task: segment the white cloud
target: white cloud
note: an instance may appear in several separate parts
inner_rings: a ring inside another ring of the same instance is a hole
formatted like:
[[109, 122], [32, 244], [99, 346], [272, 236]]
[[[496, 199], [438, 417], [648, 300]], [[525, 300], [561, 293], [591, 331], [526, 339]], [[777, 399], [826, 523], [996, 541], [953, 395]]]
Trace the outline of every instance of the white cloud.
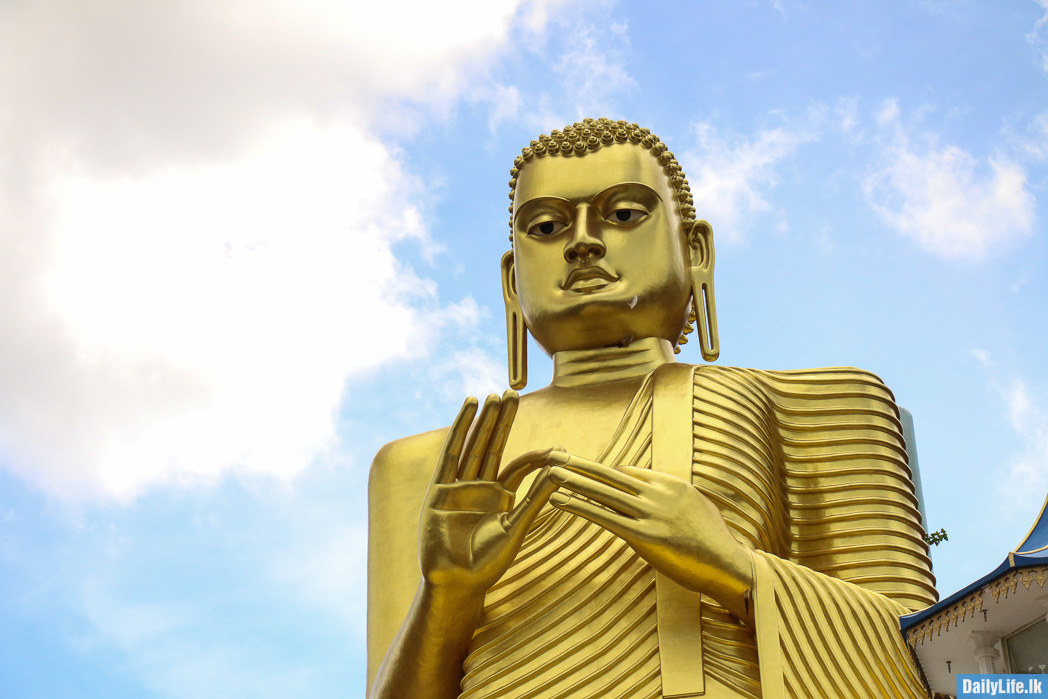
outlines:
[[553, 13], [559, 10], [570, 2], [570, 0], [534, 0], [525, 5], [522, 18], [522, 23], [527, 29], [533, 33], [539, 33], [553, 17]]
[[[95, 3], [44, 0], [0, 5], [0, 148], [7, 156], [0, 165], [0, 432], [0, 450], [11, 469], [54, 494], [131, 497], [152, 483], [209, 481], [230, 469], [290, 477], [327, 446], [345, 379], [406, 352], [407, 332], [420, 312], [442, 313], [433, 286], [397, 261], [392, 245], [404, 240], [433, 250], [414, 204], [413, 183], [371, 125], [392, 101], [409, 100], [424, 107], [456, 99], [505, 38], [516, 11], [534, 29], [555, 3], [459, 2], [454, 11], [434, 3], [246, 2], [239, 0], [162, 4], [112, 0]], [[366, 338], [383, 337], [381, 353]]]
[[[22, 410], [4, 419], [14, 435], [47, 435], [55, 423], [76, 426], [60, 440], [90, 440], [71, 447], [71, 459], [39, 474], [70, 486], [80, 477], [99, 478], [114, 494], [131, 495], [148, 482], [214, 475], [228, 466], [278, 475], [293, 475], [331, 436], [332, 417], [345, 379], [383, 359], [406, 355], [406, 336], [400, 330], [416, 322], [414, 307], [427, 301], [428, 287], [395, 260], [389, 245], [399, 238], [423, 235], [411, 205], [397, 192], [404, 181], [384, 147], [353, 130], [300, 128], [279, 135], [270, 146], [237, 163], [165, 173], [132, 181], [67, 180], [61, 199], [65, 204], [56, 239], [59, 252], [42, 282], [42, 304], [61, 315], [67, 378], [60, 395], [32, 393], [47, 424], [27, 423], [30, 415]], [[363, 337], [364, 330], [387, 339], [380, 355]], [[29, 357], [24, 370], [39, 372], [56, 369]]]
[[993, 360], [991, 354], [987, 351], [982, 349], [974, 348], [970, 350], [972, 355], [985, 367], [993, 367], [998, 364]]
[[697, 142], [696, 147], [678, 156], [689, 180], [699, 216], [710, 221], [720, 239], [742, 240], [752, 216], [770, 208], [766, 196], [779, 182], [777, 167], [783, 160], [795, 153], [802, 144], [814, 140], [816, 135], [812, 129], [781, 126], [760, 130], [751, 137], [741, 137], [733, 134], [723, 135], [709, 122], [700, 122], [694, 126]]
[[124, 647], [131, 647], [164, 635], [177, 632], [184, 625], [187, 610], [173, 605], [161, 605], [130, 601], [118, 602], [110, 592], [96, 579], [85, 583], [83, 590], [82, 608], [85, 615], [96, 627], [102, 630], [108, 639]]
[[587, 117], [619, 118], [617, 107], [638, 91], [638, 85], [627, 69], [631, 59], [628, 25], [609, 14], [608, 8], [615, 4], [606, 0], [532, 0], [522, 7], [515, 28], [521, 30], [517, 49], [526, 53], [520, 57], [535, 67], [534, 74], [550, 74], [553, 79], [542, 82], [538, 87], [502, 84], [493, 80], [480, 84], [470, 95], [472, 101], [488, 104], [489, 109], [489, 129], [493, 132], [505, 122], [514, 122], [537, 135]]
[[[430, 315], [428, 322], [436, 330], [458, 338], [458, 349], [425, 366], [425, 377], [420, 376], [417, 385], [424, 388], [423, 393], [433, 393], [454, 405], [465, 396], [483, 397], [490, 394], [499, 394], [507, 388], [507, 370], [504, 355], [497, 356], [483, 346], [491, 337], [481, 337], [477, 329], [482, 328], [493, 330], [495, 336], [500, 335], [501, 323], [469, 298], [462, 302], [449, 304], [439, 312]], [[433, 396], [425, 399], [420, 395], [415, 398], [429, 403]]]
[[1026, 189], [1026, 175], [1022, 166], [1002, 155], [991, 156], [983, 163], [961, 148], [952, 145], [940, 146], [931, 134], [911, 135], [899, 121], [899, 110], [894, 101], [888, 101], [878, 112], [877, 121], [887, 135], [882, 154], [883, 165], [865, 180], [863, 187], [869, 204], [897, 231], [915, 240], [923, 248], [944, 258], [979, 260], [992, 250], [1032, 233], [1035, 203], [1033, 195]]
[[522, 103], [519, 89], [515, 86], [494, 85], [488, 97], [491, 104], [491, 112], [489, 118], [489, 127], [493, 132], [501, 122], [508, 120], [516, 120]]
[[859, 125], [860, 120], [858, 106], [858, 100], [853, 97], [842, 97], [834, 105], [833, 112], [837, 128], [844, 134], [853, 134]]
[[625, 69], [629, 44], [627, 25], [620, 23], [611, 23], [605, 28], [598, 30], [591, 25], [580, 21], [573, 27], [567, 30], [571, 37], [571, 49], [562, 55], [554, 69], [564, 83], [565, 92], [574, 100], [572, 120], [580, 120], [584, 118], [606, 116], [614, 113], [614, 107], [621, 102], [620, 95], [636, 90], [637, 84]]
[[126, 654], [126, 664], [153, 695], [172, 698], [269, 697], [308, 696], [318, 683], [312, 673], [305, 669], [258, 656], [258, 651], [243, 643], [224, 642], [207, 633], [224, 610], [198, 608], [212, 605], [198, 603], [194, 606], [160, 601], [137, 601], [112, 589], [109, 581], [91, 580], [85, 587], [84, 612], [92, 627], [91, 635], [74, 644], [84, 646], [115, 646]]
[[58, 0], [5, 4], [0, 12], [0, 84], [4, 85], [5, 103], [22, 137], [57, 137], [94, 166], [154, 165], [157, 158], [213, 157], [249, 145], [274, 115], [309, 113], [323, 119], [363, 121], [374, 117], [390, 98], [410, 97], [423, 100], [452, 99], [472, 71], [505, 37], [516, 1], [459, 0], [453, 12], [445, 5], [420, 2], [352, 3], [323, 0], [296, 3], [272, 0], [261, 5], [238, 0], [143, 3], [115, 0], [87, 4]]
[[1034, 405], [1029, 395], [1025, 383], [1020, 380], [1015, 380], [1007, 394], [1008, 411], [1010, 422], [1015, 430], [1022, 432], [1028, 431], [1034, 419]]
[[1045, 12], [1036, 22], [1031, 32], [1026, 35], [1027, 40], [1040, 55], [1042, 69], [1048, 73], [1048, 0], [1034, 0]]
[[[59, 508], [46, 536], [30, 535], [28, 520], [5, 530], [8, 571], [15, 574], [7, 591], [24, 598], [16, 624], [32, 621], [68, 662], [104, 665], [116, 671], [131, 694], [164, 697], [310, 697], [356, 695], [363, 679], [366, 603], [366, 524], [357, 516], [365, 511], [367, 476], [365, 470], [316, 468], [294, 482], [256, 481], [187, 496], [178, 492], [154, 492], [125, 508]], [[72, 511], [79, 512], [73, 521], [64, 518]]]
[[434, 380], [442, 389], [445, 395], [450, 398], [472, 395], [482, 398], [490, 394], [500, 394], [505, 390], [507, 382], [507, 368], [504, 362], [499, 362], [488, 353], [477, 348], [456, 352], [447, 360], [434, 368]]
[[898, 119], [900, 110], [896, 99], [889, 99], [884, 101], [875, 114], [875, 119], [878, 125], [884, 127], [894, 122]]
[[[327, 618], [357, 642], [363, 643], [365, 638], [367, 550], [367, 530], [364, 521], [348, 522], [347, 515], [354, 508], [347, 504], [347, 492], [340, 492], [333, 498], [327, 494], [315, 494], [307, 499], [296, 497], [298, 493], [289, 492], [266, 500], [266, 504], [281, 527], [266, 525], [265, 546], [249, 551], [260, 568], [259, 582], [273, 588], [275, 593]], [[342, 486], [348, 491], [367, 492], [366, 476], [362, 474]], [[364, 497], [349, 495], [349, 503], [363, 502]]]
[[1048, 488], [1048, 414], [1041, 402], [1031, 395], [1025, 381], [1015, 380], [1005, 394], [1008, 408], [1009, 419], [1013, 428], [1025, 441], [1025, 449], [1014, 462], [1007, 483], [1006, 492], [1017, 493], [1044, 493]]
[[1048, 158], [1048, 111], [1039, 114], [1027, 123], [1023, 132], [1018, 132], [1011, 127], [1006, 127], [1005, 134], [1010, 146], [1012, 146], [1019, 156], [1037, 162], [1041, 162]]

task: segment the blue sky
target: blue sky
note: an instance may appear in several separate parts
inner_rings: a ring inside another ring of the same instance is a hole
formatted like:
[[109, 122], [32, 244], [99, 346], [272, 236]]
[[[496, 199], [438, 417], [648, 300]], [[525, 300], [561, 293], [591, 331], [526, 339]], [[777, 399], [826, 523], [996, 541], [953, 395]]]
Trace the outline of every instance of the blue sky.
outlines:
[[[386, 441], [448, 424], [464, 395], [503, 390], [506, 382], [498, 260], [507, 248], [507, 169], [531, 138], [585, 116], [624, 118], [651, 127], [678, 155], [715, 235], [722, 364], [779, 369], [852, 364], [878, 373], [914, 415], [930, 529], [946, 528], [951, 540], [933, 551], [940, 591], [946, 595], [991, 569], [1021, 540], [1048, 493], [1047, 263], [1043, 203], [1048, 196], [1048, 2], [1029, 0], [631, 3], [559, 0], [352, 4], [323, 0], [266, 3], [16, 0], [0, 5], [0, 529], [0, 697], [326, 697], [363, 695], [367, 470], [373, 453]], [[533, 347], [530, 387], [545, 385], [551, 363]]]

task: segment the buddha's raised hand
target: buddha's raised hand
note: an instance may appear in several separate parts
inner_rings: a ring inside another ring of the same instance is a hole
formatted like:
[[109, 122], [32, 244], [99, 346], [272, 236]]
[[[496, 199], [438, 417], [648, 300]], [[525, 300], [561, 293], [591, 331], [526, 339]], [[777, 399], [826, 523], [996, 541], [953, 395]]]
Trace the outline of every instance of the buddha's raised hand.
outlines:
[[[489, 396], [475, 421], [478, 400], [471, 397], [466, 400], [444, 442], [430, 487], [425, 498], [420, 521], [419, 553], [423, 579], [432, 586], [455, 589], [461, 594], [481, 595], [496, 582], [511, 564], [532, 521], [557, 487], [547, 479], [547, 462], [554, 450], [528, 452], [508, 465], [502, 478], [497, 475], [504, 448], [517, 411], [519, 397], [512, 389], [501, 397]], [[543, 468], [525, 497], [515, 504], [514, 493], [522, 472]]]

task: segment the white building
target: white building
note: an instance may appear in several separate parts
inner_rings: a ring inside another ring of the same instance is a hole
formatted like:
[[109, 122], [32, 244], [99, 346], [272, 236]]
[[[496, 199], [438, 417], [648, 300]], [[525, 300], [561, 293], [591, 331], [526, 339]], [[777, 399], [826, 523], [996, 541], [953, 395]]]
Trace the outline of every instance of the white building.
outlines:
[[955, 695], [957, 674], [980, 673], [1048, 674], [1048, 554], [1048, 499], [1038, 518], [1025, 538], [994, 571], [925, 610], [901, 618], [901, 629], [909, 646], [915, 653], [933, 692], [946, 696]]

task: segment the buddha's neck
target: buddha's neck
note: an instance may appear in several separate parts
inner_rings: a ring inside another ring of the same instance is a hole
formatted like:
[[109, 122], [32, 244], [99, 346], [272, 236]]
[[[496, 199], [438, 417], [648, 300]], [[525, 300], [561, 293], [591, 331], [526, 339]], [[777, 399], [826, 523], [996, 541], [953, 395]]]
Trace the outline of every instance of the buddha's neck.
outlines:
[[566, 388], [593, 385], [645, 376], [660, 365], [676, 361], [671, 344], [663, 338], [644, 338], [624, 347], [615, 347], [557, 352], [554, 356], [553, 386]]

